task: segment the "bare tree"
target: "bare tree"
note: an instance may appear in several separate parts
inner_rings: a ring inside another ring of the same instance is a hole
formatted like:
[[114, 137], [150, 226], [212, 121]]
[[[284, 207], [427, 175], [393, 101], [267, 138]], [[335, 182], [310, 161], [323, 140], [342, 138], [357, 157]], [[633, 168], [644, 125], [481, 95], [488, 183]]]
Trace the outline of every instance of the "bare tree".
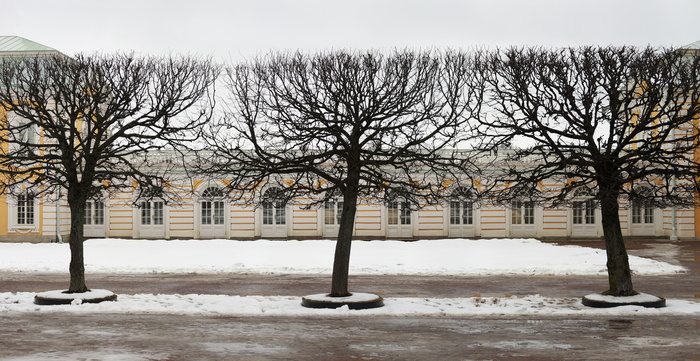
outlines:
[[[489, 115], [482, 117], [482, 128], [491, 149], [499, 153], [504, 171], [493, 178], [510, 187], [493, 195], [503, 201], [524, 195], [551, 206], [568, 203], [576, 190], [590, 189], [601, 209], [609, 278], [609, 295], [624, 296], [635, 294], [619, 218], [619, 201], [635, 202], [642, 200], [658, 206], [692, 206], [696, 200], [698, 162], [694, 155], [700, 139], [697, 127], [697, 118], [700, 111], [700, 65], [698, 59], [678, 50], [639, 49], [630, 47], [586, 47], [560, 49], [514, 48], [493, 52], [485, 59]], [[520, 144], [530, 145], [523, 148], [506, 151], [501, 148]], [[538, 189], [547, 180], [557, 182], [555, 187]]]
[[440, 150], [459, 141], [461, 128], [479, 105], [478, 89], [464, 87], [472, 73], [472, 58], [465, 53], [449, 52], [442, 54], [427, 52], [398, 51], [388, 56], [375, 52], [356, 52], [336, 51], [312, 56], [299, 53], [273, 54], [263, 59], [229, 68], [227, 82], [231, 97], [226, 118], [212, 127], [208, 136], [213, 155], [203, 163], [210, 172], [231, 177], [232, 192], [242, 196], [259, 191], [261, 182], [280, 182], [277, 194], [261, 195], [265, 203], [270, 196], [286, 202], [301, 196], [313, 199], [308, 206], [321, 204], [337, 194], [342, 195], [343, 205], [336, 247], [330, 297], [348, 296], [348, 267], [357, 203], [366, 200], [378, 202], [405, 199], [415, 208], [422, 204], [432, 203], [442, 195], [444, 178], [458, 165], [454, 153]]
[[136, 57], [132, 54], [110, 55], [79, 55], [74, 58], [62, 56], [32, 57], [6, 57], [0, 63], [0, 105], [5, 112], [0, 123], [0, 143], [5, 145], [0, 152], [0, 164], [3, 174], [0, 184], [1, 190], [9, 194], [16, 193], [20, 184], [29, 182], [35, 195], [54, 192], [57, 187], [65, 189], [71, 213], [70, 242], [71, 253], [69, 293], [86, 292], [83, 255], [83, 229], [86, 201], [114, 188], [137, 182], [141, 194], [147, 196], [163, 195], [169, 167], [153, 167], [151, 156], [158, 151], [191, 138], [198, 127], [209, 118], [212, 86], [220, 70], [211, 61], [188, 57]]

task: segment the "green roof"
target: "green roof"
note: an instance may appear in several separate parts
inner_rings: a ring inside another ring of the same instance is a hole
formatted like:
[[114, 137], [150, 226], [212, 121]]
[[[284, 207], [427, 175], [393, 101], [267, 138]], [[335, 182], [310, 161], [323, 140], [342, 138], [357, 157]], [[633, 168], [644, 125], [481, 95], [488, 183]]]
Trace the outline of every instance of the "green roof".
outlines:
[[57, 50], [18, 36], [0, 36], [0, 54], [4, 53], [22, 54], [31, 53], [29, 54], [50, 53], [61, 54]]

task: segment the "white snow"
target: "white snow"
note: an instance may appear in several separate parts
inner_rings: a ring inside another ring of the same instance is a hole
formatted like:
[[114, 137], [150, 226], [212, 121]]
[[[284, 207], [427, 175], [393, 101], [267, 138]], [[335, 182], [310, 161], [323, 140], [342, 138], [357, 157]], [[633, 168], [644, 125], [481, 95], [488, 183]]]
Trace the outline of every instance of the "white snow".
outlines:
[[465, 316], [488, 315], [677, 315], [700, 313], [700, 301], [667, 299], [667, 308], [644, 308], [640, 306], [622, 306], [611, 308], [594, 308], [583, 306], [580, 298], [552, 298], [535, 295], [514, 297], [425, 298], [384, 298], [385, 307], [365, 310], [351, 310], [346, 307], [335, 309], [314, 309], [301, 306], [301, 298], [288, 296], [244, 296], [190, 294], [186, 295], [120, 294], [117, 301], [94, 304], [42, 306], [33, 304], [34, 293], [21, 292], [15, 293], [5, 292], [0, 294], [0, 315], [9, 312], [32, 312], [51, 313], [55, 312], [121, 314], [147, 313], [152, 314], [173, 314], [215, 316], [348, 316]]
[[[405, 315], [428, 316], [562, 314], [568, 315], [589, 314], [639, 315], [674, 314], [700, 314], [700, 301], [667, 299], [667, 308], [645, 308], [638, 306], [623, 306], [612, 308], [592, 308], [581, 305], [581, 298], [551, 298], [534, 295], [519, 297], [417, 298], [384, 298], [385, 307], [365, 310], [303, 308], [300, 297], [181, 294], [119, 294], [118, 301], [95, 304], [40, 306], [33, 304], [34, 293], [20, 292], [0, 292], [0, 314], [9, 312], [138, 313], [250, 316], [296, 316], [331, 315], [348, 316]], [[448, 239], [410, 242], [388, 241], [353, 241], [350, 274], [486, 275], [509, 274], [554, 275], [605, 275], [605, 251], [575, 246], [559, 246], [530, 239], [504, 239], [482, 240]], [[255, 241], [209, 240], [164, 241], [100, 239], [85, 241], [86, 273], [175, 273], [186, 272], [209, 273], [239, 272], [254, 273], [307, 273], [330, 274], [335, 245], [334, 241]], [[46, 272], [66, 273], [69, 261], [68, 244], [24, 244], [2, 243], [0, 247], [0, 272]], [[681, 266], [630, 255], [630, 264], [635, 274], [665, 274], [686, 272]]]
[[316, 294], [305, 296], [303, 297], [309, 301], [322, 302], [331, 302], [342, 303], [347, 302], [351, 303], [368, 302], [377, 301], [379, 296], [374, 294], [362, 293], [352, 293], [352, 295], [345, 297], [331, 297], [325, 293], [323, 294]]
[[38, 297], [45, 298], [54, 299], [71, 300], [82, 299], [80, 300], [89, 299], [99, 299], [109, 297], [115, 294], [111, 291], [98, 289], [94, 289], [87, 292], [79, 293], [64, 293], [65, 290], [56, 290], [43, 292], [36, 294]]
[[[350, 274], [462, 275], [606, 275], [605, 250], [576, 246], [560, 246], [531, 239], [489, 239], [485, 240], [442, 239], [410, 242], [392, 241], [353, 241], [350, 268]], [[330, 240], [287, 241], [183, 240], [144, 240], [97, 239], [85, 241], [84, 259], [87, 273], [285, 273], [331, 274], [335, 242]], [[40, 244], [17, 243], [0, 243], [0, 271], [33, 272], [67, 272], [70, 257], [69, 244], [44, 243]], [[633, 273], [639, 275], [663, 274], [683, 272], [683, 267], [646, 258], [630, 256], [629, 261]]]
[[659, 297], [643, 293], [639, 293], [639, 294], [632, 296], [619, 297], [607, 295], [597, 294], [591, 294], [584, 296], [588, 299], [595, 301], [611, 303], [620, 303], [635, 302], [639, 303], [644, 302], [654, 302], [659, 301]]

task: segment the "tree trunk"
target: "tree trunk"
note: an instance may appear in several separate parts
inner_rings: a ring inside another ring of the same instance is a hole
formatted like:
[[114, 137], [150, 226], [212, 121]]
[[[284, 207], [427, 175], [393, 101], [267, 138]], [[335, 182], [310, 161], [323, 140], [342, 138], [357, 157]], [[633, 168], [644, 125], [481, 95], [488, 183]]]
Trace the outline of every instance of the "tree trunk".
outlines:
[[68, 195], [68, 201], [71, 212], [71, 224], [69, 242], [71, 253], [71, 259], [69, 268], [70, 276], [70, 283], [68, 293], [82, 293], [90, 290], [86, 287], [85, 280], [83, 241], [83, 230], [86, 199], [69, 190]]
[[336, 245], [333, 269], [331, 290], [330, 297], [344, 297], [349, 296], [348, 286], [349, 266], [355, 216], [357, 207], [357, 199], [358, 195], [357, 186], [346, 191], [343, 198], [343, 211], [340, 222]]
[[622, 235], [619, 217], [619, 207], [616, 197], [603, 197], [601, 203], [602, 223], [607, 256], [607, 264], [609, 283], [609, 289], [605, 294], [616, 296], [630, 296], [636, 294], [633, 288], [631, 277], [631, 271], [629, 265], [628, 256]]

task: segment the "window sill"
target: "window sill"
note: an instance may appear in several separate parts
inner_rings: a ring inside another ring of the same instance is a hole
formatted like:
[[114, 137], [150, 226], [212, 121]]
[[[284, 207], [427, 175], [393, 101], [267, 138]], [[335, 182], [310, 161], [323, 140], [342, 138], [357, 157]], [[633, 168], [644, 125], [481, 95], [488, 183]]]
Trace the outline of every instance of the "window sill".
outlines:
[[15, 233], [26, 234], [34, 232], [38, 232], [38, 227], [35, 225], [17, 225], [13, 226], [8, 229], [8, 233]]

